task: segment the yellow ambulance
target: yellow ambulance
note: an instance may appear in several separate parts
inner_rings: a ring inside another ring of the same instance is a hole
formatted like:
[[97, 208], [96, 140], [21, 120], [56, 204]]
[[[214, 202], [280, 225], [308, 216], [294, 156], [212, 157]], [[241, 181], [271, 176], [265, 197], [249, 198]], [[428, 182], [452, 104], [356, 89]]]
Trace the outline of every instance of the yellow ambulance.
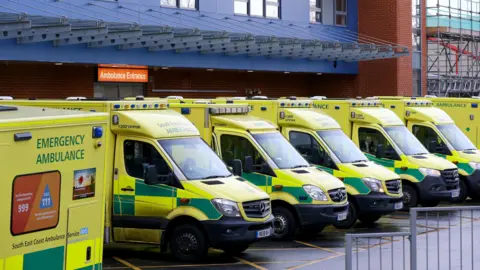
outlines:
[[472, 143], [473, 142], [476, 148], [480, 148], [480, 97], [464, 98], [451, 98], [439, 97], [427, 96], [427, 99], [432, 101], [434, 106], [443, 110], [453, 119], [462, 132], [466, 134]]
[[403, 98], [388, 98], [378, 97], [382, 102], [385, 108], [392, 110], [404, 121], [408, 128], [429, 151], [456, 164], [459, 170], [460, 178], [460, 196], [454, 201], [463, 201], [469, 196], [475, 199], [480, 199], [480, 153], [477, 149], [464, 133], [459, 129], [452, 118], [443, 110], [439, 108], [433, 107], [432, 101]]
[[249, 245], [261, 239], [270, 237], [273, 232], [273, 222], [270, 199], [266, 192], [230, 172], [225, 164], [199, 136], [199, 132], [192, 123], [180, 114], [168, 109], [168, 104], [164, 101], [93, 101], [82, 99], [78, 101], [72, 100], [22, 100], [3, 101], [3, 103], [87, 111], [107, 112], [111, 118], [105, 134], [105, 147], [107, 152], [104, 163], [107, 195], [106, 205], [107, 213], [105, 235], [105, 241], [159, 244], [163, 252], [169, 247], [176, 258], [186, 261], [199, 260], [206, 256], [209, 247], [221, 249], [230, 254], [237, 254], [247, 249]]
[[281, 132], [308, 162], [342, 180], [347, 190], [349, 203], [349, 211], [347, 219], [334, 225], [339, 228], [349, 228], [353, 226], [357, 219], [366, 224], [371, 224], [375, 222], [383, 215], [402, 209], [403, 205], [400, 176], [388, 169], [370, 161], [341, 129], [340, 125], [331, 117], [317, 109], [313, 108], [313, 101], [304, 99], [265, 99], [233, 97], [234, 98], [218, 98], [211, 101], [217, 103], [249, 104], [251, 115], [270, 121], [279, 127]]
[[5, 201], [0, 210], [0, 238], [2, 242], [0, 249], [0, 269], [9, 270], [26, 270], [47, 269], [51, 270], [102, 269], [102, 261], [105, 207], [104, 176], [104, 167], [106, 152], [104, 131], [107, 127], [108, 115], [104, 113], [92, 114], [92, 113], [7, 105], [0, 107], [0, 148], [2, 152], [0, 159], [3, 184], [0, 195]]
[[319, 109], [331, 116], [339, 123], [343, 130], [365, 154], [369, 159], [392, 170], [400, 176], [402, 180], [404, 201], [405, 207], [414, 207], [419, 204], [423, 206], [436, 206], [441, 201], [448, 201], [459, 196], [459, 181], [458, 168], [451, 162], [430, 153], [406, 127], [401, 119], [392, 111], [383, 107], [382, 103], [377, 100], [347, 99], [329, 99], [313, 97], [314, 107]]
[[348, 211], [347, 193], [344, 184], [338, 179], [325, 172], [310, 165], [281, 134], [274, 124], [247, 114], [249, 110], [246, 105], [219, 104], [210, 104], [206, 101], [186, 103], [177, 99], [170, 99], [170, 108], [175, 109], [194, 123], [204, 139], [222, 158], [231, 167], [243, 167], [242, 177], [268, 193], [271, 197], [273, 210], [275, 231], [273, 237], [277, 239], [289, 239], [293, 237], [298, 229], [307, 234], [316, 234], [326, 226], [346, 219]]

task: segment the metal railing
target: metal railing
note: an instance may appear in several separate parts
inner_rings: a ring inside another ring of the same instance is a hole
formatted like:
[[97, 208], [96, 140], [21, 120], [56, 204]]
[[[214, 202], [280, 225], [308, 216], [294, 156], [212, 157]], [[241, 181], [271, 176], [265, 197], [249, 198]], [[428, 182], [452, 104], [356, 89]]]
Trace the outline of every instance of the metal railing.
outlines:
[[345, 261], [346, 270], [354, 270], [366, 269], [371, 270], [396, 269], [413, 270], [422, 269], [438, 269], [473, 270], [480, 269], [480, 206], [459, 207], [410, 208], [409, 227], [409, 232], [356, 234], [346, 234]]

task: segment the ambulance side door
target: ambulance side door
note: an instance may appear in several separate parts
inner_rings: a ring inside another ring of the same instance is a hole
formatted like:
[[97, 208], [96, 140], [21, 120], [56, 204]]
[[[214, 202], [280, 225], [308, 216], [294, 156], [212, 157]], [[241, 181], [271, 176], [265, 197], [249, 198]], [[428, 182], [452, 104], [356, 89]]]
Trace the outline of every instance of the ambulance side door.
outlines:
[[355, 123], [353, 127], [353, 134], [352, 139], [366, 156], [371, 160], [380, 165], [384, 166], [388, 168], [395, 168], [395, 161], [399, 161], [401, 160], [398, 154], [395, 149], [387, 138], [385, 134], [378, 128], [374, 126], [357, 124]]
[[243, 134], [232, 132], [216, 130], [217, 137], [219, 138], [219, 154], [223, 161], [230, 167], [232, 167], [232, 161], [235, 159], [241, 160], [243, 165], [246, 156], [252, 157], [253, 163], [253, 168], [252, 172], [243, 172], [242, 177], [268, 193], [272, 183], [273, 171], [266, 168], [270, 168], [268, 164], [267, 165], [265, 159], [256, 148], [253, 142]]
[[[175, 197], [176, 188], [166, 184], [159, 184], [149, 185], [144, 182], [146, 168], [151, 165], [155, 165], [157, 171], [157, 175], [164, 175], [173, 174], [167, 161], [158, 150], [154, 143], [137, 137], [127, 137], [119, 135], [117, 139], [115, 166], [118, 175], [117, 180], [117, 188], [114, 195], [114, 227], [121, 228], [123, 232], [126, 241], [155, 242], [160, 241], [161, 230], [166, 226], [167, 222], [166, 215], [173, 210], [173, 201]], [[140, 233], [147, 230], [154, 230], [150, 233]], [[114, 233], [115, 240], [120, 241], [116, 238]]]

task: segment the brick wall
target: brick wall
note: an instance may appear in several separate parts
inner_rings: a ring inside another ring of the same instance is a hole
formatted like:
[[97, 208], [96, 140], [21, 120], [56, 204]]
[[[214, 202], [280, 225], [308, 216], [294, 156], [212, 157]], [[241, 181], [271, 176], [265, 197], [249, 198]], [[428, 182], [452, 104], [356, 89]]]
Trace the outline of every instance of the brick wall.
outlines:
[[[371, 0], [365, 1], [359, 0], [359, 33], [363, 34], [393, 43], [407, 46], [411, 49], [412, 42], [411, 38], [411, 0]], [[357, 79], [358, 95], [364, 96], [377, 95], [412, 95], [412, 65], [411, 56], [394, 59], [380, 60], [368, 62], [361, 62], [359, 65], [359, 75]]]
[[94, 68], [81, 65], [71, 66], [67, 65], [61, 66], [56, 66], [52, 63], [36, 64], [10, 64], [0, 63], [0, 95], [7, 96], [13, 96], [16, 98], [64, 98], [68, 96], [93, 96]]

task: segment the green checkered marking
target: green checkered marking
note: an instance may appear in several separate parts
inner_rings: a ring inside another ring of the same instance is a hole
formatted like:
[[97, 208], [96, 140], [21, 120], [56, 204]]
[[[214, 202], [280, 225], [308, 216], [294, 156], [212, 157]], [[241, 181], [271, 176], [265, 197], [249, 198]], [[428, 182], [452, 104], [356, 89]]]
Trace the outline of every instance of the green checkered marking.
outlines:
[[404, 170], [400, 168], [395, 168], [394, 172], [400, 175], [404, 174], [409, 175], [413, 177], [419, 181], [423, 181], [425, 177], [418, 169], [413, 169], [407, 168], [409, 169]]
[[365, 154], [368, 159], [382, 166], [390, 168], [394, 168], [394, 161], [392, 160], [378, 158], [370, 154], [366, 153]]
[[[219, 219], [222, 216], [218, 211], [213, 205], [211, 201], [207, 199], [204, 199], [192, 198], [187, 206], [194, 207], [201, 211], [202, 212], [211, 220]], [[177, 205], [179, 206], [184, 205], [180, 202], [180, 198], [177, 198]]]
[[246, 179], [248, 181], [257, 186], [271, 186], [272, 184], [272, 177], [270, 176], [260, 174], [256, 173], [242, 173], [242, 177]]
[[23, 270], [63, 270], [64, 260], [64, 246], [59, 246], [61, 247], [57, 247], [30, 253], [24, 255], [23, 266]]
[[[309, 204], [313, 201], [311, 197], [307, 194], [303, 188], [304, 187], [283, 187], [282, 191], [292, 195], [293, 196], [302, 204], [305, 203], [305, 204]], [[306, 200], [301, 200], [300, 197], [302, 197]]]
[[347, 177], [344, 179], [344, 183], [351, 186], [357, 190], [360, 194], [366, 195], [366, 194], [370, 193], [370, 189], [368, 188], [360, 178], [354, 177]]
[[320, 165], [316, 165], [317, 168], [326, 172], [332, 175], [334, 175], [334, 170], [330, 168], [321, 166]]
[[135, 208], [134, 206], [135, 196], [131, 195], [121, 195], [115, 194], [114, 196], [114, 200], [113, 207], [115, 216], [116, 215], [135, 215]]
[[469, 175], [473, 174], [475, 172], [475, 168], [474, 170], [468, 163], [458, 163], [457, 166], [458, 168], [463, 170]]

